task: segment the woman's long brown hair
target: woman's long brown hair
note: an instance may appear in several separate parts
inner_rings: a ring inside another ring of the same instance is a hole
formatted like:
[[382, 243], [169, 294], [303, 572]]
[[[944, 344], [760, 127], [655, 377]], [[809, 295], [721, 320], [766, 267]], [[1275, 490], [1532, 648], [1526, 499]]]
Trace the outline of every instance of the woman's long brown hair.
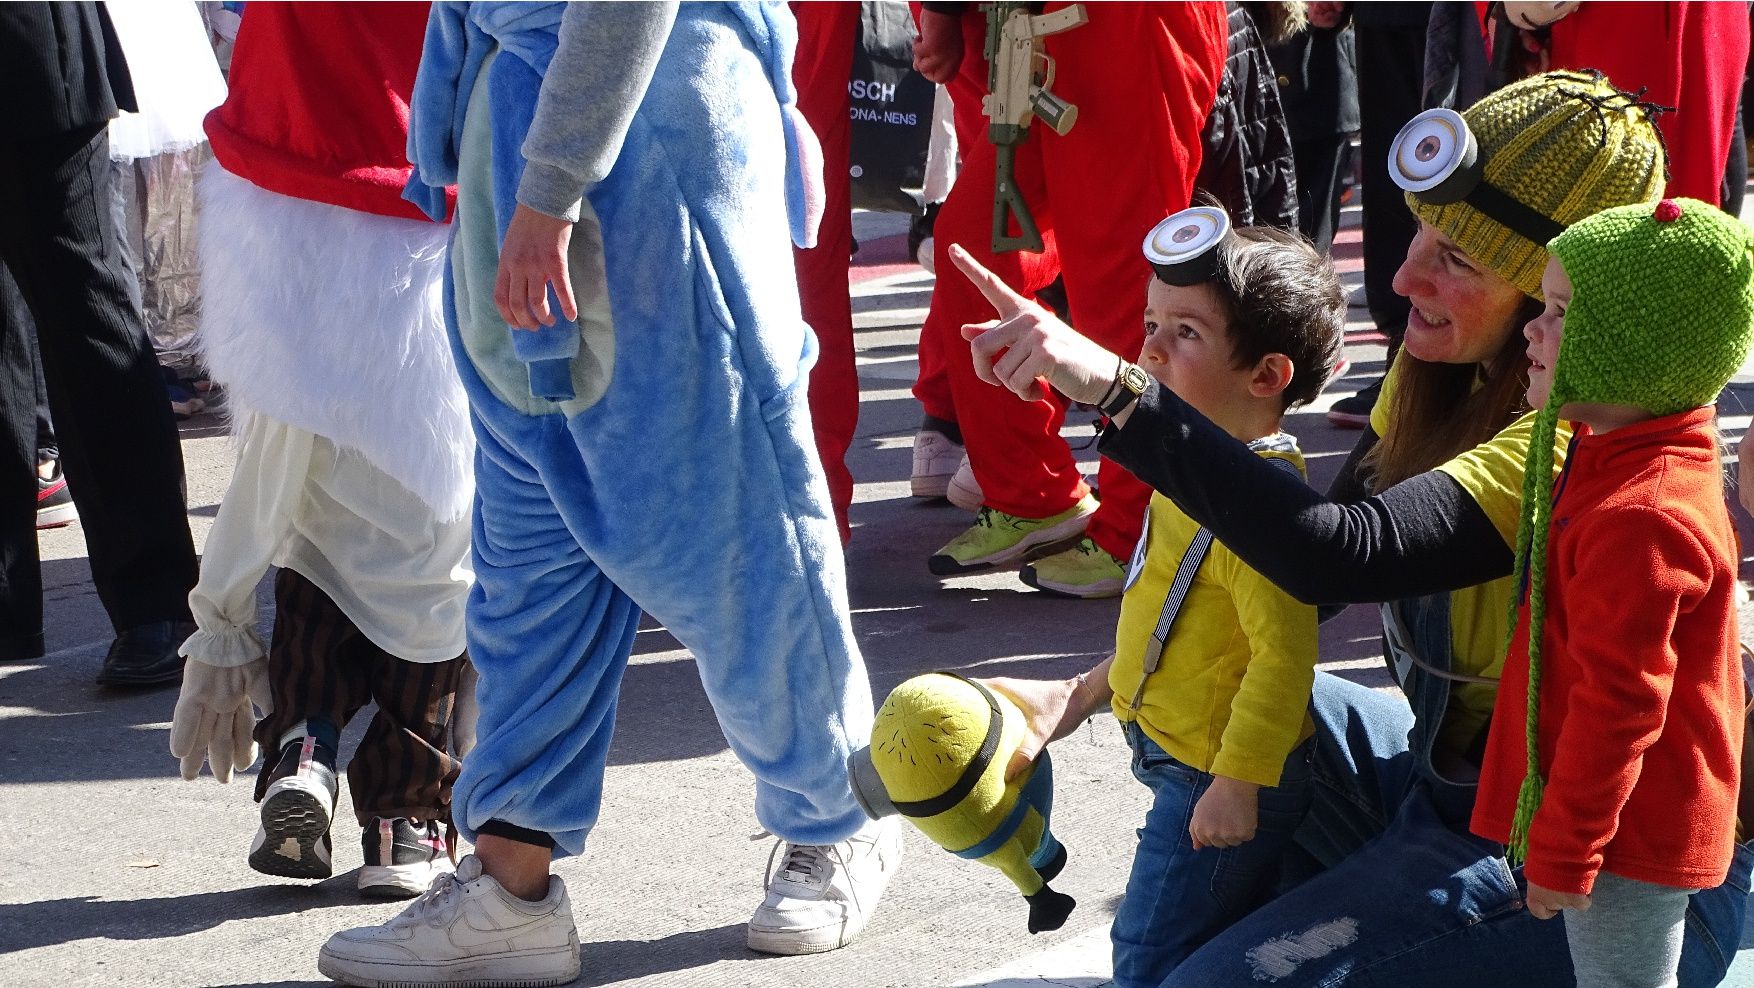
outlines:
[[1527, 379], [1526, 342], [1520, 329], [1541, 313], [1541, 302], [1526, 297], [1512, 318], [1515, 322], [1498, 354], [1483, 364], [1450, 364], [1422, 361], [1403, 350], [1396, 358], [1396, 380], [1388, 413], [1392, 426], [1361, 462], [1362, 479], [1371, 492], [1379, 492], [1401, 481], [1430, 470], [1465, 451], [1483, 443], [1527, 411], [1526, 397]]

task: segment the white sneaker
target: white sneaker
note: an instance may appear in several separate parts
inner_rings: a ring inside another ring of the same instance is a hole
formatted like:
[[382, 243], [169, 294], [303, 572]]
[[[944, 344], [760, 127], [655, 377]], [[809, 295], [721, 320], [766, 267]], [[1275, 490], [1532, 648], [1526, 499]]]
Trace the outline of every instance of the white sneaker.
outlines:
[[[766, 898], [748, 923], [748, 947], [769, 954], [798, 955], [830, 951], [849, 944], [861, 931], [898, 866], [902, 848], [899, 821], [889, 820], [871, 823], [846, 841], [833, 845], [802, 845], [779, 841], [770, 859]], [[783, 859], [776, 872], [772, 859], [783, 851]]]
[[922, 429], [914, 436], [912, 473], [910, 479], [912, 496], [923, 498], [941, 498], [946, 496], [946, 489], [964, 457], [963, 447], [935, 429]]
[[320, 951], [318, 967], [323, 975], [344, 983], [369, 988], [396, 986], [465, 986], [469, 988], [532, 988], [564, 984], [577, 978], [580, 968], [577, 934], [564, 885], [558, 877], [550, 877], [548, 894], [542, 902], [527, 902], [509, 894], [492, 878], [483, 875], [479, 859], [468, 854], [451, 874], [444, 875], [400, 914], [383, 925], [346, 930], [333, 935]]
[[984, 506], [984, 495], [968, 460], [965, 455], [948, 484], [945, 496], [953, 505], [971, 512], [978, 512]]

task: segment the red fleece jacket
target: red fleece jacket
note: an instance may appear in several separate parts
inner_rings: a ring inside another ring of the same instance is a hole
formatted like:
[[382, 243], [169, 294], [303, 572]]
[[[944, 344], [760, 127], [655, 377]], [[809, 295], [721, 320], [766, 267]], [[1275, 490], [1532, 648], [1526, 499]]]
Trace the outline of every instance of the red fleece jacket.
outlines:
[[[1558, 485], [1549, 537], [1539, 733], [1545, 796], [1532, 822], [1525, 874], [1529, 881], [1562, 892], [1589, 893], [1598, 871], [1679, 888], [1709, 888], [1722, 883], [1732, 856], [1743, 720], [1735, 593], [1736, 555], [1723, 493], [1712, 408], [1707, 407], [1594, 435], [1582, 427]], [[1507, 842], [1526, 763], [1525, 717], [1528, 682], [1528, 613], [1526, 598], [1500, 683], [1472, 823], [1475, 834]]]

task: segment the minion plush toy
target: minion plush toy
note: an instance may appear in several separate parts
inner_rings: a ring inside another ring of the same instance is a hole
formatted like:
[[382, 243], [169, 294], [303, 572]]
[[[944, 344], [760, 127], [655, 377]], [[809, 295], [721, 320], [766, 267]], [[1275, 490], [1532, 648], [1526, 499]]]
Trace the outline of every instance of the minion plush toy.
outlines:
[[1022, 740], [1024, 715], [1011, 701], [964, 677], [933, 672], [907, 680], [894, 689], [877, 712], [869, 747], [853, 751], [848, 761], [855, 795], [873, 819], [898, 814], [908, 818], [922, 833], [953, 854], [998, 868], [1016, 885], [1030, 905], [1028, 928], [1032, 934], [1061, 928], [1076, 902], [1046, 885], [1063, 868], [1068, 854], [1049, 829], [1052, 797], [1052, 765], [1045, 750], [1026, 774], [1008, 784], [1004, 778], [1007, 764]]

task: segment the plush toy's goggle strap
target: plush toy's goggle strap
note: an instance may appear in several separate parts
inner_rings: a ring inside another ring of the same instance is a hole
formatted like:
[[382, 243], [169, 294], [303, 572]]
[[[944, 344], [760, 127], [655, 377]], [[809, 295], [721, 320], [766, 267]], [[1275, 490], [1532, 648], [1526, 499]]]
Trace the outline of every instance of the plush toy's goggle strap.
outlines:
[[975, 787], [995, 756], [1001, 739], [1003, 716], [998, 701], [988, 689], [973, 680], [951, 673], [942, 673], [965, 682], [976, 689], [988, 703], [990, 714], [987, 732], [979, 750], [954, 785], [938, 796], [920, 801], [894, 801], [895, 808], [901, 815], [914, 818], [926, 818], [936, 816], [961, 803]]
[[[1033, 774], [1021, 789], [1009, 814], [995, 829], [978, 843], [965, 849], [951, 851], [955, 856], [966, 859], [977, 860], [995, 852], [1013, 837], [1032, 809], [1046, 821], [1050, 811], [1052, 800], [1052, 767], [1048, 753], [1044, 748], [1032, 769]], [[1046, 834], [1044, 823], [1044, 839]]]

